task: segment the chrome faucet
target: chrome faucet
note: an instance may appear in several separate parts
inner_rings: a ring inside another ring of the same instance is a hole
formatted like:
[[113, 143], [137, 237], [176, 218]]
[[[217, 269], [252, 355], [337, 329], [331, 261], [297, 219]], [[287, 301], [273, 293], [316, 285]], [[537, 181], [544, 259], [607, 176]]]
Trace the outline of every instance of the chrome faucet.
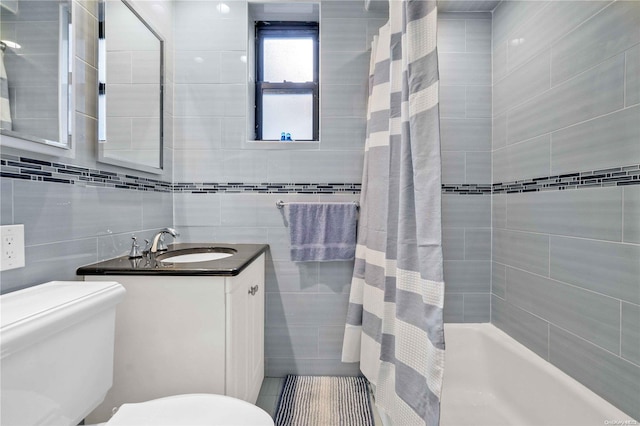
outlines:
[[164, 234], [168, 234], [175, 238], [180, 235], [175, 229], [167, 227], [158, 232], [153, 238], [153, 242], [151, 246], [150, 252], [154, 254], [161, 251], [166, 251], [167, 247], [164, 241]]

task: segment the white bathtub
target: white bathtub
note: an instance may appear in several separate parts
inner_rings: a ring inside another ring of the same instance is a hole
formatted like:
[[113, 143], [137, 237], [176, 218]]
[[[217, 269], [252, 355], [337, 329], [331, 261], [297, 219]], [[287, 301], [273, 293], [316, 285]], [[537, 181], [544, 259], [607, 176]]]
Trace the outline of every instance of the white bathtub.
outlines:
[[635, 425], [639, 423], [525, 347], [491, 324], [445, 324], [446, 357], [444, 381], [441, 399], [441, 426], [485, 425], [489, 426], [508, 425], [526, 426], [573, 425]]

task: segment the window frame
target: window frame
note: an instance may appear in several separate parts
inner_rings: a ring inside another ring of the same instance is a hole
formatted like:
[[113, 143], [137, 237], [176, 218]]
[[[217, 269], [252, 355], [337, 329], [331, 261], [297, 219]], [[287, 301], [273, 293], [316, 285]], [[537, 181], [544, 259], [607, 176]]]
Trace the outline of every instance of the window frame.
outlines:
[[[296, 139], [296, 141], [319, 141], [319, 22], [285, 21], [259, 21], [255, 23], [256, 59], [255, 123], [256, 139], [263, 140], [263, 97], [263, 92], [276, 90], [291, 94], [305, 94], [312, 93], [313, 103], [312, 139]], [[313, 38], [313, 82], [264, 82], [264, 39], [269, 38], [301, 38], [304, 36]]]

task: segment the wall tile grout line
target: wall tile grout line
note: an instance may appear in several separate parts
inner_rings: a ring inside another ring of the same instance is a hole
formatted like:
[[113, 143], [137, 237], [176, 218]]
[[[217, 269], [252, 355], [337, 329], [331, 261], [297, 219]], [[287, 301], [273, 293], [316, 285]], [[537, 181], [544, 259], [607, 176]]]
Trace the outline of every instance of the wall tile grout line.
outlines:
[[[537, 93], [533, 96], [509, 106], [506, 110], [498, 111], [499, 115], [508, 113], [532, 101], [533, 101], [565, 84], [566, 84], [588, 72], [591, 71], [604, 63], [618, 56], [622, 55], [626, 57], [626, 52], [622, 51], [604, 60], [585, 69], [573, 76], [554, 85], [551, 85], [546, 89]], [[528, 60], [525, 64], [518, 66], [518, 68], [525, 66], [530, 62], [536, 59], [538, 55], [534, 55], [532, 59]], [[510, 75], [514, 72], [512, 71], [495, 84], [498, 84], [506, 79]], [[551, 60], [550, 60], [549, 74], [552, 75]], [[623, 101], [622, 107], [617, 110], [626, 108]], [[559, 128], [553, 131], [561, 130]], [[588, 120], [594, 119], [592, 117]], [[550, 48], [549, 47], [551, 53], [551, 46]]]
[[619, 308], [619, 353], [621, 358], [622, 356], [622, 334], [623, 329], [622, 314], [623, 304], [622, 306], [623, 301], [621, 300], [620, 299]]
[[[565, 33], [558, 35], [557, 39], [549, 41], [547, 46], [550, 51], [558, 41], [572, 33], [606, 9], [614, 3], [612, 2], [593, 12], [593, 15], [587, 17], [575, 27]], [[507, 65], [506, 74], [499, 79], [496, 83], [498, 83], [506, 78], [514, 72], [528, 64], [537, 54], [532, 58], [528, 59], [511, 70], [509, 70]], [[541, 9], [525, 20], [521, 25], [526, 25], [527, 22], [535, 16], [543, 12], [550, 5], [546, 5]], [[501, 42], [502, 44], [509, 39], [509, 37], [514, 30], [513, 28], [510, 32], [506, 33], [504, 37], [506, 39]], [[492, 56], [495, 50], [493, 45], [494, 35], [492, 32]], [[616, 55], [612, 56], [602, 61], [605, 61]], [[562, 82], [567, 81], [571, 79], [567, 79]], [[623, 53], [621, 51], [617, 54]], [[551, 86], [556, 88], [557, 86]], [[493, 31], [493, 24], [492, 29]]]
[[623, 224], [621, 228], [621, 242], [625, 242], [625, 235], [624, 230], [625, 226], [624, 225], [624, 219], [625, 201], [625, 192], [627, 192], [623, 189], [621, 196], [621, 222], [619, 223]]
[[496, 262], [508, 268], [526, 273], [555, 283], [568, 286], [577, 289], [582, 290], [588, 293], [598, 295], [598, 296], [617, 301], [625, 301], [617, 297], [612, 296], [588, 288], [582, 287], [576, 284], [566, 282], [554, 277], [546, 276], [542, 275], [538, 273], [515, 266], [506, 264], [500, 262]]
[[622, 101], [623, 108], [626, 107], [626, 101], [627, 103], [626, 95], [627, 89], [626, 91], [627, 79], [627, 71], [628, 55], [629, 49], [624, 52], [623, 71], [623, 78], [622, 82], [623, 86], [623, 103]]
[[551, 243], [552, 237], [551, 239], [551, 234], [548, 234], [547, 243], [547, 253], [548, 259], [547, 268], [547, 275], [550, 279], [551, 277]]
[[550, 354], [551, 348], [550, 350], [551, 345], [550, 341], [551, 329], [551, 324], [548, 320], [547, 323], [547, 361], [550, 362]]
[[556, 324], [550, 323], [549, 324], [569, 334], [570, 334], [576, 338], [581, 340], [586, 343], [595, 347], [625, 362], [637, 367], [640, 367], [640, 365], [636, 364], [636, 363], [625, 358], [622, 355], [616, 354], [607, 349], [602, 347], [591, 341], [585, 338], [580, 336], [575, 333], [560, 326]]
[[550, 338], [551, 326], [558, 328], [591, 345], [616, 357], [633, 365], [638, 365], [633, 362], [625, 358], [621, 354], [617, 354], [573, 332], [546, 319], [538, 314], [532, 312], [519, 305], [513, 304], [508, 301], [506, 297], [502, 298], [496, 295], [492, 295], [499, 298], [508, 304], [526, 313], [547, 323], [548, 329], [548, 340], [547, 347], [550, 352]]

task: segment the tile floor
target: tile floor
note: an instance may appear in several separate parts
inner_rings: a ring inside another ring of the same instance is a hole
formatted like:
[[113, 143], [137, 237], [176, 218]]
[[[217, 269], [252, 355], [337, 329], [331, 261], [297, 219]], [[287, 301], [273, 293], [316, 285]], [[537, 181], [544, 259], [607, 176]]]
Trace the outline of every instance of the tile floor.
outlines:
[[[266, 411], [273, 417], [277, 407], [278, 398], [284, 382], [284, 378], [272, 377], [265, 377], [263, 381], [256, 405]], [[383, 426], [374, 404], [373, 406], [374, 426]], [[373, 405], [373, 398], [372, 403]]]
[[284, 382], [284, 378], [265, 377], [257, 400], [256, 405], [266, 411], [273, 417], [275, 414], [278, 398]]

